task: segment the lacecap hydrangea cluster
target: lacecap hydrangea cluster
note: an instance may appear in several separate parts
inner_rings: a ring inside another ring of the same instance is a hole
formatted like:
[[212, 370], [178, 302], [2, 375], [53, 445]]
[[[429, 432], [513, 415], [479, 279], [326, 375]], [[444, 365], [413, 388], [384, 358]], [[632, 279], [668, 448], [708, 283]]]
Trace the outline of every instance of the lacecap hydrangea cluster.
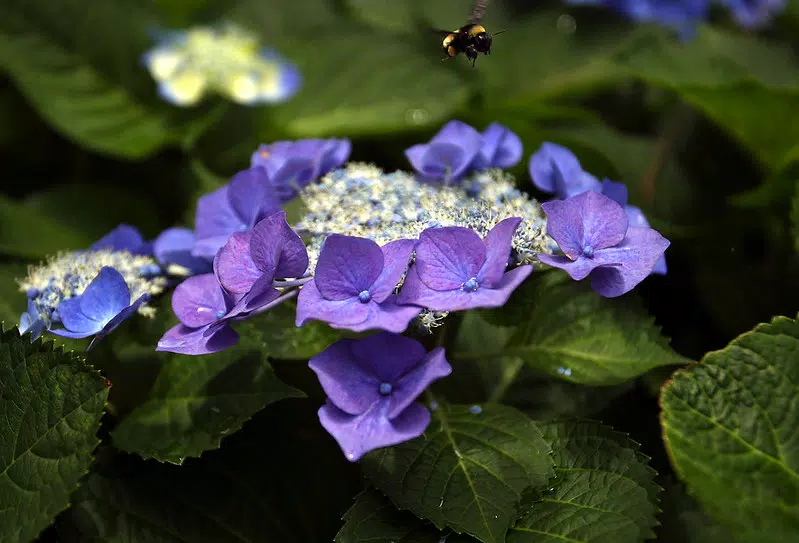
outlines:
[[[198, 200], [194, 229], [171, 228], [149, 243], [133, 228], [124, 224], [85, 251], [64, 254], [33, 270], [20, 286], [28, 293], [29, 305], [19, 328], [38, 336], [44, 329], [72, 337], [102, 337], [136, 311], [142, 312], [148, 300], [173, 284], [172, 308], [180, 323], [163, 335], [155, 349], [186, 355], [203, 355], [229, 348], [239, 340], [234, 325], [296, 297], [296, 327], [314, 320], [351, 332], [379, 331], [367, 338], [339, 340], [309, 361], [329, 399], [319, 410], [320, 422], [338, 442], [348, 459], [355, 461], [368, 451], [419, 437], [432, 417], [416, 400], [432, 382], [452, 372], [442, 347], [428, 352], [412, 335], [436, 326], [449, 312], [501, 307], [537, 265], [561, 268], [576, 280], [588, 278], [595, 292], [610, 298], [627, 293], [651, 273], [666, 273], [664, 254], [669, 242], [649, 226], [641, 210], [628, 204], [625, 186], [584, 172], [575, 156], [565, 148], [547, 142], [529, 158], [529, 172], [536, 187], [556, 197], [542, 205], [517, 188], [506, 170], [523, 159], [522, 141], [509, 129], [494, 123], [481, 132], [462, 122], [451, 121], [430, 141], [405, 150], [413, 172], [384, 172], [374, 165], [349, 163], [350, 141], [337, 139], [283, 141], [261, 146], [252, 154], [250, 167], [234, 175], [228, 183]], [[299, 197], [308, 212], [292, 225], [282, 206]]]

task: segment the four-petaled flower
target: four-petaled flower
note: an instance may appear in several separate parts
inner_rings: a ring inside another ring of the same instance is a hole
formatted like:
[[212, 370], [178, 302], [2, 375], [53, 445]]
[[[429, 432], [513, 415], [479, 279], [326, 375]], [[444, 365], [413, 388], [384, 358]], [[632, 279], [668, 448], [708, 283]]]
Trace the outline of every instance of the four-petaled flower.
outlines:
[[251, 229], [261, 219], [274, 212], [280, 210], [281, 202], [269, 183], [269, 178], [266, 168], [253, 167], [235, 174], [228, 184], [200, 198], [197, 205], [195, 224], [196, 241], [192, 255], [212, 260], [220, 248], [225, 244], [232, 233]]
[[180, 323], [167, 331], [159, 341], [156, 350], [191, 355], [201, 355], [221, 351], [237, 344], [239, 335], [228, 323], [246, 317], [242, 304], [238, 304], [242, 296], [230, 295], [223, 290], [214, 274], [209, 273], [190, 277], [177, 286], [172, 297], [172, 308]]
[[539, 260], [546, 264], [563, 269], [575, 280], [581, 280], [590, 275], [592, 289], [606, 298], [619, 296], [631, 290], [647, 276], [664, 253], [670, 242], [653, 229], [646, 227], [631, 227], [624, 209], [610, 198], [595, 191], [588, 191], [564, 200], [555, 200], [542, 204], [547, 218], [547, 231], [563, 252], [564, 256], [539, 255]]
[[471, 126], [459, 121], [450, 121], [426, 144], [417, 144], [407, 149], [405, 153], [412, 166], [424, 179], [429, 180], [449, 182], [458, 180], [471, 171], [496, 167], [507, 168], [514, 166], [522, 157], [522, 143], [518, 136], [505, 127], [494, 122], [481, 134]]
[[332, 234], [326, 238], [320, 253], [313, 280], [303, 287], [298, 298], [296, 325], [301, 326], [310, 319], [323, 320], [335, 328], [343, 328], [358, 332], [375, 328], [396, 332], [403, 332], [410, 322], [420, 311], [419, 307], [397, 305], [396, 297], [393, 293], [406, 270], [415, 244], [413, 240], [396, 240], [381, 247], [370, 239]]
[[306, 248], [300, 237], [287, 224], [285, 211], [279, 211], [270, 215], [257, 223], [253, 229], [232, 234], [227, 242], [217, 254], [214, 264], [215, 272], [222, 287], [230, 293], [244, 297], [241, 301], [245, 311], [251, 312], [276, 299], [281, 293], [272, 285], [275, 278], [293, 278], [303, 276], [308, 267], [308, 258]]
[[131, 301], [130, 290], [122, 275], [116, 270], [107, 266], [102, 268], [81, 295], [63, 300], [58, 307], [58, 312], [63, 328], [51, 329], [51, 333], [70, 338], [81, 338], [95, 336], [89, 348], [97, 341], [119, 326], [123, 321], [136, 312], [140, 305], [150, 297], [144, 293], [136, 301]]
[[351, 142], [346, 139], [306, 139], [297, 141], [280, 141], [267, 145], [260, 145], [251, 158], [251, 167], [261, 166], [267, 170], [271, 186], [283, 203], [294, 198], [302, 188], [332, 170], [340, 167], [348, 160], [351, 150]]
[[388, 332], [381, 332], [360, 340], [346, 339], [338, 341], [310, 360], [309, 366], [316, 373], [327, 396], [327, 402], [318, 412], [321, 425], [335, 438], [348, 460], [354, 462], [371, 450], [404, 442], [420, 436], [429, 424], [431, 416], [426, 408], [414, 401], [433, 381], [451, 374], [451, 369], [442, 347], [437, 347], [428, 354], [420, 342]]
[[423, 232], [416, 247], [416, 260], [407, 275], [397, 301], [402, 304], [412, 304], [438, 311], [454, 311], [482, 307], [488, 308], [502, 306], [516, 287], [530, 275], [533, 266], [527, 265], [505, 272], [510, 258], [513, 233], [521, 222], [521, 218], [513, 217], [500, 222], [482, 239], [473, 230], [462, 227], [429, 228]]

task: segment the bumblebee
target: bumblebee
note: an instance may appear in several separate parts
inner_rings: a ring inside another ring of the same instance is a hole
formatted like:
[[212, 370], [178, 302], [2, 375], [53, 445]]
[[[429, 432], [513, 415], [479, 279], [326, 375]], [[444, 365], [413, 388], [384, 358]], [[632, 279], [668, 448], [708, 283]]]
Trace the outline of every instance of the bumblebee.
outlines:
[[[442, 43], [443, 52], [447, 55], [441, 60], [446, 60], [454, 57], [463, 52], [474, 67], [479, 52], [487, 55], [491, 53], [492, 37], [481, 23], [489, 0], [476, 0], [469, 19], [469, 23], [453, 31], [435, 30], [439, 35], [444, 36]], [[504, 30], [494, 34], [501, 34]]]

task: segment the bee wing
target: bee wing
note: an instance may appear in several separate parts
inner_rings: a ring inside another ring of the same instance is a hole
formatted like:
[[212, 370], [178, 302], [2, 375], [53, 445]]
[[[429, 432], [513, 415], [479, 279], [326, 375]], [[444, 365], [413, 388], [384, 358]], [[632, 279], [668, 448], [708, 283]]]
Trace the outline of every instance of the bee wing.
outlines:
[[481, 23], [487, 7], [489, 0], [475, 0], [469, 19], [469, 23], [473, 24], [477, 24]]

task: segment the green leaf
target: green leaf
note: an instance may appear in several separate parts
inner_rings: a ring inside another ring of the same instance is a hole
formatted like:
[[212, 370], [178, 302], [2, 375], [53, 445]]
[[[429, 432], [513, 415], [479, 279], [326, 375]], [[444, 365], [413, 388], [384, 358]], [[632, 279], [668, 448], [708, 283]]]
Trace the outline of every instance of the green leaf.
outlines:
[[[275, 120], [283, 124], [292, 137], [318, 137], [322, 135], [346, 135], [350, 137], [412, 129], [422, 126], [436, 126], [451, 118], [459, 107], [465, 104], [469, 92], [458, 77], [432, 58], [419, 52], [405, 39], [362, 27], [342, 23], [331, 29], [321, 30], [311, 39], [300, 41], [285, 47], [287, 53], [298, 65], [305, 79], [302, 89], [293, 99], [275, 108], [272, 113]], [[320, 54], [320, 43], [324, 43], [324, 54]]]
[[409, 512], [397, 510], [391, 501], [374, 489], [370, 488], [362, 492], [355, 498], [355, 502], [342, 518], [344, 524], [334, 540], [337, 543], [440, 543], [442, 538], [441, 532], [430, 523], [419, 519]]
[[164, 115], [138, 96], [147, 93], [151, 102], [155, 100], [153, 83], [139, 64], [138, 56], [144, 52], [146, 18], [140, 5], [128, 2], [122, 10], [120, 5], [94, 0], [83, 2], [72, 0], [54, 3], [43, 0], [10, 0], [3, 3], [0, 9], [0, 68], [6, 70], [24, 95], [45, 119], [57, 130], [76, 143], [94, 151], [131, 159], [146, 157], [172, 141]]
[[404, 2], [375, 2], [371, 0], [346, 0], [346, 3], [356, 17], [367, 23], [393, 32], [404, 33], [413, 33], [418, 31], [416, 7], [412, 1]]
[[708, 517], [701, 509], [699, 505], [694, 499], [687, 495], [682, 485], [670, 480], [664, 484], [663, 509], [661, 524], [658, 535], [658, 541], [662, 543], [728, 543], [735, 540], [731, 532]]
[[797, 253], [799, 253], [799, 181], [796, 184], [796, 192], [792, 200], [791, 207], [791, 221], [794, 244], [794, 248]]
[[670, 31], [649, 25], [638, 27], [613, 58], [616, 67], [653, 84], [678, 89], [685, 87], [720, 87], [754, 80], [767, 87], [788, 90], [799, 90], [799, 72], [796, 55], [786, 46], [772, 43], [739, 33], [725, 32], [710, 26], [701, 26], [695, 38], [687, 42], [676, 41]]
[[534, 503], [528, 513], [518, 521], [507, 539], [508, 543], [521, 543], [547, 541], [636, 543], [654, 536], [658, 498], [661, 488], [654, 482], [655, 472], [647, 464], [648, 458], [638, 451], [639, 445], [624, 435], [598, 423], [585, 421], [548, 423], [542, 426], [545, 438], [552, 443], [557, 486]]
[[92, 463], [92, 453], [99, 442], [97, 435], [108, 391], [106, 381], [79, 357], [55, 348], [53, 343], [39, 340], [31, 344], [28, 336], [20, 338], [16, 328], [0, 334], [0, 433], [3, 437], [0, 441], [0, 541], [28, 542], [50, 524], [56, 515], [68, 506], [70, 496]]
[[113, 444], [118, 448], [160, 461], [180, 464], [188, 457], [198, 457], [204, 452], [219, 447], [223, 438], [240, 429], [243, 423], [264, 407], [282, 399], [302, 396], [301, 392], [285, 384], [276, 377], [268, 361], [268, 355], [261, 343], [255, 339], [245, 326], [239, 326], [239, 331], [247, 334], [237, 346], [215, 354], [199, 356], [177, 355], [164, 355], [162, 368], [146, 401], [127, 416], [112, 433]]
[[319, 425], [315, 407], [303, 399], [270, 406], [247, 422], [243, 430], [230, 437], [221, 449], [207, 452], [199, 459], [188, 459], [183, 466], [143, 461], [132, 455], [115, 455], [100, 464], [75, 497], [70, 517], [83, 540], [120, 542], [232, 543], [273, 541], [283, 543], [331, 542], [340, 524], [340, 516], [360, 487], [357, 469], [345, 459], [334, 442]]
[[420, 517], [431, 520], [439, 529], [448, 527], [459, 533], [466, 532], [486, 543], [503, 542], [509, 528], [521, 512], [529, 493], [545, 487], [553, 474], [549, 448], [543, 439], [537, 424], [515, 409], [496, 404], [482, 406], [482, 413], [473, 413], [467, 406], [440, 406], [433, 414], [432, 422], [422, 437], [399, 445], [369, 453], [361, 462], [367, 475], [375, 486], [390, 497], [399, 508], [408, 509]]
[[0, 195], [0, 252], [31, 259], [43, 259], [58, 252], [71, 249], [83, 249], [92, 243], [94, 239], [82, 233], [66, 226], [60, 222], [23, 204], [18, 203]]
[[799, 322], [785, 317], [777, 317], [768, 324], [762, 324], [735, 339], [724, 349], [707, 354], [701, 362], [676, 373], [671, 382], [663, 388], [661, 398], [664, 439], [676, 472], [708, 513], [730, 529], [741, 540], [761, 543], [791, 541], [799, 531], [799, 410], [795, 404], [799, 392]]
[[[519, 326], [502, 351], [502, 355], [519, 357], [536, 369], [572, 382], [597, 386], [614, 385], [634, 378], [656, 367], [683, 364], [689, 362], [670, 348], [667, 341], [637, 298], [629, 294], [623, 297], [612, 299], [603, 298], [592, 291], [586, 282], [579, 283], [572, 281], [563, 273], [548, 273], [539, 278], [529, 315]], [[470, 353], [470, 358], [491, 357], [491, 353]]]
[[25, 293], [19, 291], [17, 280], [26, 276], [27, 272], [26, 266], [21, 264], [5, 264], [0, 266], [0, 324], [2, 328], [7, 330], [18, 324], [21, 313], [27, 310]]

